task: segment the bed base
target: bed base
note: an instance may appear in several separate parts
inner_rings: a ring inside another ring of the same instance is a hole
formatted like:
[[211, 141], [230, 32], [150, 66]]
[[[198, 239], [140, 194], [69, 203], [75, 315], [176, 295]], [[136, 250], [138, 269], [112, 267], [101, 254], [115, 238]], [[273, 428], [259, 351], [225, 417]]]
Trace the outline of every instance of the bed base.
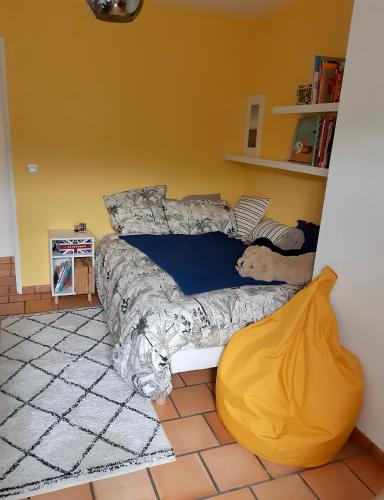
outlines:
[[[172, 356], [170, 360], [171, 372], [175, 373], [196, 370], [200, 370], [208, 368], [217, 367], [221, 356], [225, 346], [215, 346], [217, 347], [199, 348], [187, 348], [181, 349], [174, 354]], [[160, 398], [154, 401], [157, 405], [162, 406], [166, 404], [166, 398]]]
[[199, 348], [185, 348], [181, 349], [171, 356], [170, 363], [171, 372], [174, 373], [217, 367], [225, 346], [213, 346], [215, 347]]

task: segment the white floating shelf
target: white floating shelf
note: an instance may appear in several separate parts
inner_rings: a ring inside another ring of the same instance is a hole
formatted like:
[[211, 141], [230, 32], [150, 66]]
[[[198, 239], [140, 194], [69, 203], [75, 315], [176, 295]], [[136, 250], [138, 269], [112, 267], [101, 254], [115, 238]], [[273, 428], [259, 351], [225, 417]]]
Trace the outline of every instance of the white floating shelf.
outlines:
[[286, 106], [276, 106], [272, 108], [272, 114], [315, 114], [324, 113], [337, 112], [339, 107], [339, 103], [326, 103], [322, 104], [314, 104]]
[[269, 159], [259, 158], [241, 155], [225, 155], [223, 159], [230, 161], [251, 165], [261, 166], [271, 168], [290, 171], [312, 175], [323, 177], [328, 177], [328, 169], [316, 167], [311, 166], [311, 165], [292, 162], [282, 161], [278, 161]]

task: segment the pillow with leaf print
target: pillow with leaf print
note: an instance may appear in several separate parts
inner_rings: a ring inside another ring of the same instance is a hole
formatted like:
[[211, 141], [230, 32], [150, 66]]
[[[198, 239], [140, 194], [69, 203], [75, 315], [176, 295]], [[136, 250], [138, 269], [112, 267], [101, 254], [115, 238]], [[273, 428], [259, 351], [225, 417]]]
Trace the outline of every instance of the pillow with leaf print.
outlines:
[[163, 205], [170, 232], [174, 234], [200, 234], [219, 231], [231, 236], [235, 235], [237, 231], [236, 220], [232, 209], [226, 201], [221, 201], [215, 202], [208, 200], [188, 200], [184, 201], [162, 200]]
[[112, 227], [118, 235], [131, 234], [168, 234], [169, 230], [161, 201], [165, 197], [167, 186], [162, 185], [145, 187], [114, 194], [103, 196], [104, 202], [108, 211]]

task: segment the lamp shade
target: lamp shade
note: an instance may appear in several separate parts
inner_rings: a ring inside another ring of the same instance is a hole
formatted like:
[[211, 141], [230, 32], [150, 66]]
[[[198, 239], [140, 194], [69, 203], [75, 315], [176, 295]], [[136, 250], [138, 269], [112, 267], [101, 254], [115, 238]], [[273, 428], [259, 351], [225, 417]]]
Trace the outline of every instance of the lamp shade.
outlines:
[[102, 21], [124, 23], [130, 22], [134, 20], [140, 12], [143, 5], [143, 0], [87, 0], [90, 7], [94, 13], [97, 19]]

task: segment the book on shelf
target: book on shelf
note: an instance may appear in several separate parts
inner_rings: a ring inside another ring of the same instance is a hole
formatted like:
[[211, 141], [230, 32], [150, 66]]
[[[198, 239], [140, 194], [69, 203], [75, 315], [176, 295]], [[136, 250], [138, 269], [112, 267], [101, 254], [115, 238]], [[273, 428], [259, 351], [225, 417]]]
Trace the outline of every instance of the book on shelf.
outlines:
[[345, 63], [345, 59], [341, 58], [316, 55], [314, 61], [314, 66], [312, 90], [312, 104], [340, 102], [340, 97]]
[[71, 261], [67, 260], [62, 263], [56, 267], [54, 275], [55, 293], [58, 294], [62, 292], [65, 287], [71, 287], [71, 279], [72, 265]]
[[298, 120], [298, 122], [295, 134], [289, 159], [291, 161], [312, 164], [313, 160], [317, 134], [318, 134], [318, 117], [306, 117]]
[[328, 168], [330, 159], [331, 153], [336, 122], [336, 117], [332, 116], [328, 116], [324, 117], [320, 117], [318, 124], [317, 139], [314, 153], [312, 161], [312, 166], [323, 168]]
[[328, 168], [330, 159], [336, 120], [336, 116], [319, 116], [315, 117], [307, 117], [299, 119], [295, 134], [289, 159], [289, 161], [305, 163], [315, 167]]

